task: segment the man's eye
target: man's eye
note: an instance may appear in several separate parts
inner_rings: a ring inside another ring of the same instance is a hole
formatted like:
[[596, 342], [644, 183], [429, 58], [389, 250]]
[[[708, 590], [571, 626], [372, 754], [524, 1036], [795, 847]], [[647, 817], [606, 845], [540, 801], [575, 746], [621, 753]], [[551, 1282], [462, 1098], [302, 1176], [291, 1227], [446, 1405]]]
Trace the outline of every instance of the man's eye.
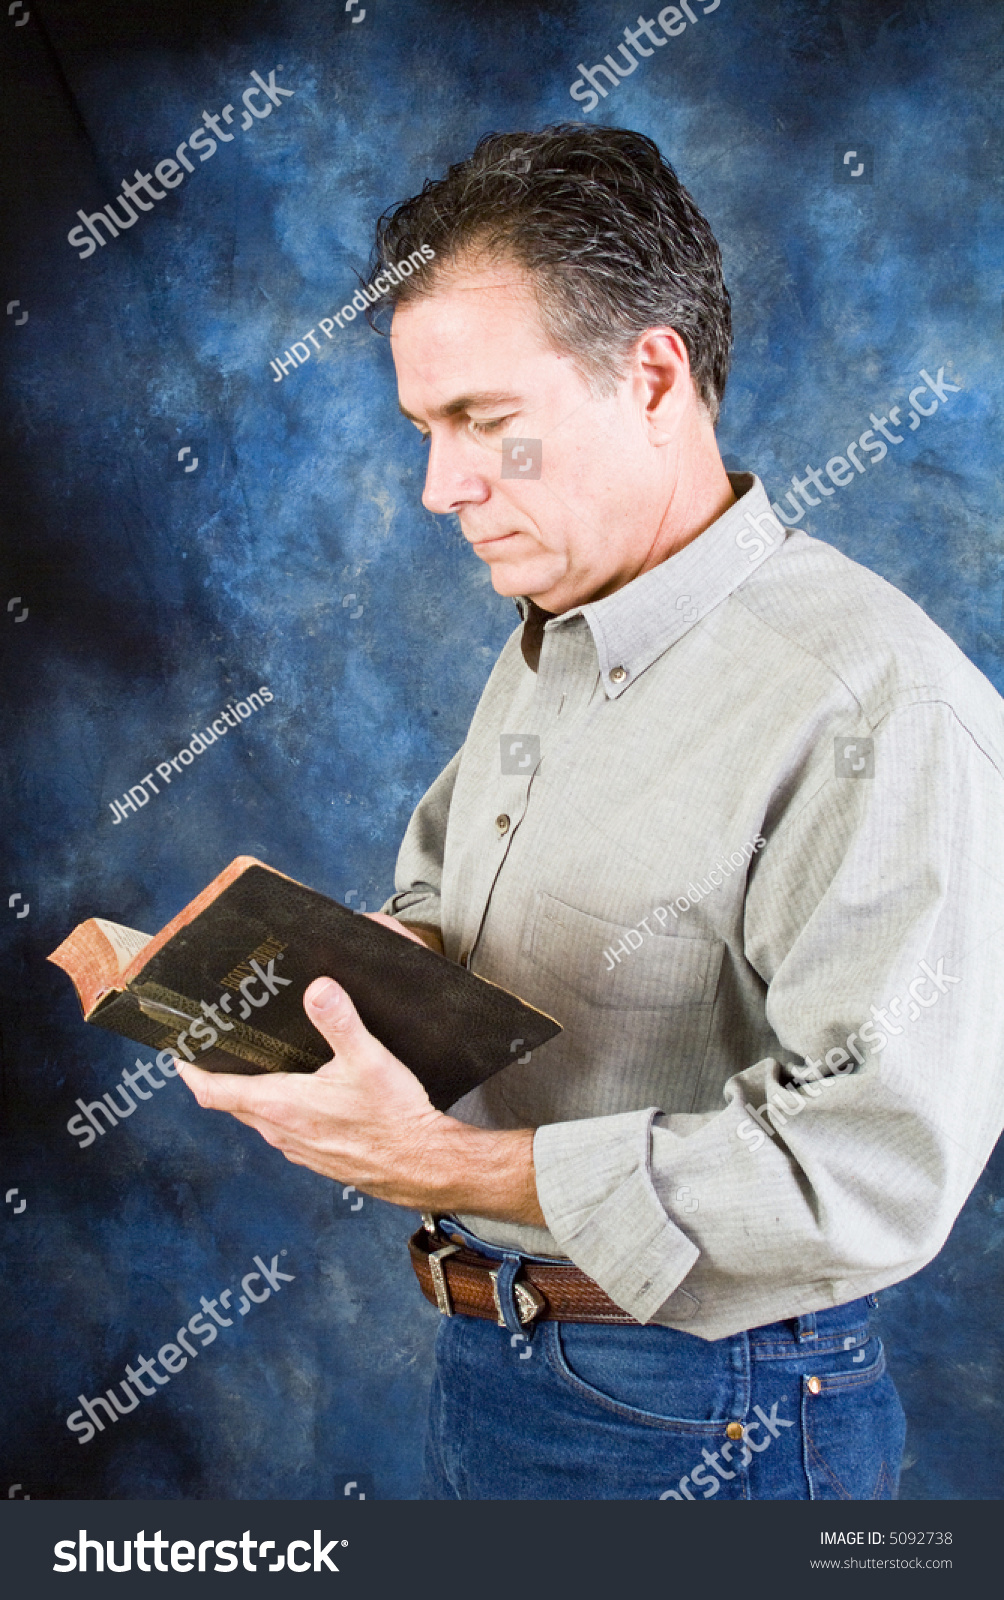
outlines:
[[488, 436], [498, 433], [510, 419], [506, 417], [482, 421], [469, 420], [468, 424], [469, 430], [477, 436]]

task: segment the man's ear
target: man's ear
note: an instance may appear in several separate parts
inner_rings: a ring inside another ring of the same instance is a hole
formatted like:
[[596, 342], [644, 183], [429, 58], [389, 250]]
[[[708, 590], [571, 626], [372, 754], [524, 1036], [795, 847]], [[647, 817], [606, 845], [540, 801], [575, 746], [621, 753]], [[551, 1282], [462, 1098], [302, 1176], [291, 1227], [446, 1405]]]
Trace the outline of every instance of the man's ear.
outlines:
[[643, 407], [645, 420], [653, 443], [662, 445], [677, 433], [684, 413], [696, 400], [686, 345], [676, 330], [670, 326], [648, 329], [637, 342], [633, 355], [634, 379], [639, 400]]

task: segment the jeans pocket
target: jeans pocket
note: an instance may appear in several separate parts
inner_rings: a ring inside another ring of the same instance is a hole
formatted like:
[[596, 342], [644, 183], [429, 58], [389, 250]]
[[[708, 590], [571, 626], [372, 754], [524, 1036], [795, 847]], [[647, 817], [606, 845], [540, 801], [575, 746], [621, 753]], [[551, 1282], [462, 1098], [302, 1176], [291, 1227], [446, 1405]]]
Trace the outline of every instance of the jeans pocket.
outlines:
[[896, 1497], [906, 1429], [905, 1415], [886, 1363], [881, 1340], [873, 1339], [866, 1352], [872, 1359], [859, 1371], [832, 1371], [813, 1379], [802, 1379], [802, 1410], [805, 1463], [812, 1500], [890, 1500]]
[[539, 1333], [549, 1365], [558, 1378], [585, 1403], [647, 1426], [710, 1435], [717, 1433], [737, 1414], [736, 1377], [726, 1347], [719, 1356], [708, 1343], [673, 1329], [658, 1327], [610, 1327], [588, 1323], [543, 1323]]

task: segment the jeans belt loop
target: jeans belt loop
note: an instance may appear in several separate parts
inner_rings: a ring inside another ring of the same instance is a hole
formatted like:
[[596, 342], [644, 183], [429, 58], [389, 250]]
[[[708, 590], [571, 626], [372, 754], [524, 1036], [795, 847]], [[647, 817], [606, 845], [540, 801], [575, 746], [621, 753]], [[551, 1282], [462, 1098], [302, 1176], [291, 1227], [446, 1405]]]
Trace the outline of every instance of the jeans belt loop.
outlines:
[[516, 1302], [515, 1284], [522, 1265], [519, 1255], [506, 1254], [500, 1266], [490, 1273], [499, 1326], [503, 1326], [512, 1334], [518, 1334], [523, 1331], [524, 1323]]
[[796, 1320], [796, 1341], [801, 1344], [808, 1340], [815, 1340], [818, 1336], [816, 1325], [816, 1316], [814, 1311], [800, 1316]]

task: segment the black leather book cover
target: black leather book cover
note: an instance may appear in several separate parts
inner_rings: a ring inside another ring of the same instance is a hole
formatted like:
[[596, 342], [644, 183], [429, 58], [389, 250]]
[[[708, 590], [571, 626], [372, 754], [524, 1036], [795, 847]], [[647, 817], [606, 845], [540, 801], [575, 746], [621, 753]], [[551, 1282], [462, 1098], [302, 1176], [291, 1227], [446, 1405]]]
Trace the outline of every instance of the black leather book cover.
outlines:
[[87, 1020], [159, 1049], [173, 1048], [206, 1069], [226, 1072], [313, 1071], [331, 1057], [331, 1049], [303, 1012], [302, 995], [313, 978], [327, 974], [347, 989], [366, 1027], [419, 1077], [435, 1106], [444, 1111], [474, 1087], [562, 1031], [555, 1020], [452, 961], [259, 864], [250, 866], [136, 970], [125, 987], [105, 995], [90, 1013]]

